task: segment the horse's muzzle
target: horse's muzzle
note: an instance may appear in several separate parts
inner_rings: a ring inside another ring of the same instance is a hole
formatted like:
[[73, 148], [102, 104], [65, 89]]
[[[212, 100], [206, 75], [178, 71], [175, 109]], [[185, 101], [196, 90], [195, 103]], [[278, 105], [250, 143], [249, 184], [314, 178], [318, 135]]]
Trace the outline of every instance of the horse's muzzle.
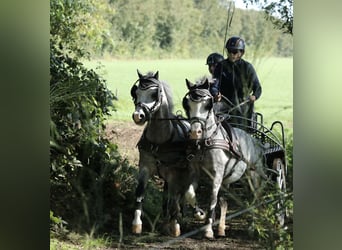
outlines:
[[146, 121], [146, 115], [142, 112], [136, 111], [132, 114], [132, 118], [135, 123], [135, 124], [139, 125], [143, 125]]
[[189, 136], [191, 138], [189, 139], [198, 140], [203, 138], [203, 133], [202, 124], [199, 122], [193, 122], [191, 124], [191, 128]]
[[196, 130], [192, 130], [190, 133], [190, 139], [197, 140], [202, 139], [203, 134], [202, 129], [194, 129]]

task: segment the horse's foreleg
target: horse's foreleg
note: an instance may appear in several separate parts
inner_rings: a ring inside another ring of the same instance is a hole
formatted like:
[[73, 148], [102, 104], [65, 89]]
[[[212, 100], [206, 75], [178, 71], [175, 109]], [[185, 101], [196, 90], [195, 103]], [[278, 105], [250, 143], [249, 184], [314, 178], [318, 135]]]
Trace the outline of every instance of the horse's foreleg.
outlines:
[[[205, 231], [205, 238], [212, 239], [214, 238], [213, 225], [213, 224], [215, 220], [215, 209], [217, 202], [217, 193], [214, 191], [213, 190], [212, 200], [211, 198], [211, 203], [208, 215], [207, 221], [207, 225]], [[215, 192], [216, 193], [216, 197], [215, 194]]]
[[180, 236], [181, 232], [179, 223], [177, 221], [178, 216], [179, 218], [180, 212], [180, 195], [174, 195], [172, 198], [170, 195], [170, 207], [169, 212], [170, 210], [170, 215], [169, 232], [171, 236], [176, 237]]
[[207, 226], [205, 232], [205, 237], [209, 239], [210, 239], [214, 238], [213, 227], [212, 229], [213, 224], [215, 221], [215, 210], [217, 203], [217, 198], [219, 190], [221, 186], [222, 181], [223, 173], [220, 173], [216, 172], [214, 176], [213, 174], [212, 191], [210, 207], [209, 211], [208, 216]]
[[170, 204], [169, 203], [170, 201], [168, 191], [168, 184], [165, 180], [163, 188], [162, 203], [162, 208], [163, 218], [166, 222], [169, 218], [168, 219], [169, 214], [169, 208]]
[[191, 183], [186, 193], [185, 194], [185, 199], [188, 204], [193, 208], [194, 212], [194, 217], [198, 220], [204, 220], [206, 215], [204, 211], [200, 208], [198, 207], [197, 202], [195, 188], [196, 190], [197, 183]]
[[225, 236], [225, 228], [226, 230], [225, 217], [227, 212], [228, 204], [226, 200], [222, 197], [220, 197], [220, 202], [219, 200], [220, 208], [220, 219], [218, 229], [218, 236]]
[[139, 174], [139, 178], [138, 185], [136, 189], [136, 209], [134, 214], [134, 218], [132, 224], [132, 233], [135, 234], [141, 234], [142, 232], [142, 222], [141, 218], [142, 214], [142, 207], [144, 196], [145, 191], [147, 184], [148, 175], [145, 171], [141, 171]]
[[142, 232], [142, 222], [141, 218], [142, 214], [142, 205], [144, 197], [145, 184], [143, 182], [139, 182], [138, 186], [136, 190], [136, 207], [132, 224], [132, 233], [135, 234], [141, 234]]

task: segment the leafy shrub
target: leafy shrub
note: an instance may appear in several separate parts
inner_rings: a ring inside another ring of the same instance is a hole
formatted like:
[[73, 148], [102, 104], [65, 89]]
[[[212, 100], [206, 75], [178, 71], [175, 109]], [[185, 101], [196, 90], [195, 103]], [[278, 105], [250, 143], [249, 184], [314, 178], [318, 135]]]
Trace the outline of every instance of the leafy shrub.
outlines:
[[[50, 108], [51, 112], [50, 129], [50, 157], [51, 209], [65, 220], [71, 228], [81, 231], [97, 230], [103, 230], [106, 224], [113, 220], [113, 209], [118, 208], [119, 190], [115, 183], [125, 175], [118, 177], [119, 169], [130, 169], [127, 161], [123, 160], [117, 150], [117, 145], [111, 143], [105, 136], [105, 121], [110, 112], [114, 108], [113, 103], [115, 96], [107, 89], [105, 81], [92, 70], [86, 69], [76, 57], [71, 57], [60, 45], [52, 41], [51, 46], [50, 71], [51, 75], [50, 86]], [[128, 193], [129, 188], [125, 187]]]
[[66, 228], [67, 222], [62, 219], [62, 218], [54, 216], [53, 212], [50, 209], [50, 232], [52, 236], [59, 237], [65, 237], [65, 235], [69, 232]]
[[[289, 249], [293, 248], [293, 179], [292, 181], [293, 173], [293, 153], [292, 155], [293, 144], [292, 133], [287, 135], [286, 146], [287, 173], [286, 178], [286, 193], [279, 193], [277, 186], [269, 186], [267, 191], [268, 195], [262, 198], [265, 204], [255, 209], [254, 210], [254, 222], [253, 226], [261, 245], [268, 249]], [[278, 211], [283, 211], [285, 214], [285, 222], [283, 226], [280, 225], [277, 216]], [[284, 201], [278, 205], [280, 205], [280, 207], [275, 206], [279, 200]]]

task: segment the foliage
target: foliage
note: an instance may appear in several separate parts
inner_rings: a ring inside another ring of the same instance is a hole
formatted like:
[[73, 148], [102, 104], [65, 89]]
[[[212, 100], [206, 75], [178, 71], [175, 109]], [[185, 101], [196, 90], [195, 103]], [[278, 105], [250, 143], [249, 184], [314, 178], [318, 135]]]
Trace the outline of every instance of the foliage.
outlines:
[[54, 216], [53, 212], [50, 209], [50, 230], [51, 236], [56, 237], [63, 237], [69, 232], [66, 227], [67, 223], [68, 222], [64, 221], [61, 217], [58, 217]]
[[291, 35], [293, 35], [293, 0], [280, 0], [276, 1], [262, 0], [243, 0], [247, 7], [249, 3], [250, 4], [257, 4], [261, 5], [264, 10], [266, 15], [266, 19], [270, 20], [273, 23], [277, 29], [281, 30], [285, 33], [287, 33]]
[[[255, 210], [255, 218], [254, 225], [256, 232], [258, 236], [259, 243], [267, 249], [293, 249], [293, 223], [286, 222], [284, 226], [280, 226], [278, 220], [276, 207], [274, 201], [273, 203], [269, 203]], [[293, 209], [293, 195], [285, 198], [285, 203], [283, 209]], [[279, 198], [271, 194], [267, 198], [271, 200]], [[289, 218], [286, 219], [289, 220]]]
[[[117, 150], [117, 145], [110, 143], [104, 133], [106, 117], [113, 107], [114, 96], [111, 91], [107, 89], [105, 80], [95, 73], [95, 71], [86, 69], [82, 63], [71, 57], [52, 41], [50, 67], [51, 78], [50, 83], [50, 104], [51, 110], [50, 133], [50, 161], [51, 207], [53, 211], [64, 219], [72, 229], [82, 231], [97, 230], [103, 230], [106, 225], [114, 221], [113, 215], [119, 211], [122, 200], [121, 187], [119, 188], [116, 183], [124, 182], [121, 178], [133, 173], [128, 163], [122, 159]], [[123, 185], [127, 192], [131, 190]], [[126, 181], [127, 185], [133, 185]]]
[[50, 239], [50, 250], [76, 250], [81, 249], [86, 250], [103, 249], [109, 249], [112, 243], [109, 237], [101, 236], [103, 237], [94, 237], [94, 235], [88, 234], [82, 235], [75, 233], [71, 233], [64, 239], [60, 239], [54, 238]]
[[99, 52], [102, 48], [103, 44], [112, 44], [113, 42], [110, 33], [110, 25], [109, 18], [115, 14], [114, 8], [109, 4], [107, 0], [78, 0], [74, 1], [66, 0], [50, 0], [50, 39], [59, 43], [64, 47], [68, 47], [72, 53], [80, 57], [87, 56], [92, 51]]
[[[117, 145], [111, 143], [105, 136], [105, 122], [111, 111], [115, 109], [113, 102], [116, 98], [106, 85], [106, 81], [93, 70], [88, 69], [79, 61], [86, 55], [85, 43], [79, 43], [80, 36], [90, 38], [93, 33], [90, 27], [91, 22], [86, 22], [85, 15], [87, 11], [91, 11], [94, 6], [92, 1], [51, 1], [50, 66], [50, 187], [51, 210], [58, 216], [51, 216], [52, 230], [57, 233], [56, 227], [62, 229], [67, 225], [62, 222], [67, 221], [68, 229], [90, 232], [103, 231], [107, 223], [113, 223], [115, 214], [119, 211], [120, 202], [124, 199], [120, 189], [116, 184], [126, 173], [133, 173], [127, 161], [123, 160], [117, 150]], [[121, 169], [126, 169], [125, 173], [120, 177]]]
[[287, 133], [286, 140], [286, 150], [287, 168], [287, 186], [288, 192], [293, 192], [293, 132], [287, 131], [285, 132]]
[[[292, 133], [287, 135], [286, 146], [287, 169], [286, 182], [286, 193], [280, 193], [276, 186], [270, 186], [268, 189], [268, 195], [264, 199], [266, 204], [254, 210], [255, 215], [254, 228], [258, 236], [259, 241], [261, 245], [268, 249], [293, 249], [293, 178], [293, 165], [292, 156], [293, 158], [292, 150], [293, 146]], [[277, 215], [278, 211], [282, 211], [286, 214], [284, 226], [280, 226]], [[278, 208], [276, 205], [279, 200], [283, 201]]]
[[[179, 57], [186, 58], [193, 57], [197, 58], [206, 56], [213, 51], [221, 52], [224, 49], [227, 19], [227, 8], [220, 1], [186, 0], [161, 1], [149, 0], [145, 1], [141, 0], [117, 0], [112, 2], [111, 6], [116, 10], [110, 21], [111, 25], [110, 31], [114, 41], [111, 45], [103, 44], [102, 50], [102, 54], [107, 54], [111, 57], [122, 58], [172, 58]], [[253, 51], [258, 49], [258, 56], [273, 55], [287, 55], [292, 54], [291, 38], [283, 35], [280, 31], [274, 29], [271, 21], [265, 20], [262, 12], [253, 10], [245, 11], [237, 8], [234, 13], [231, 27], [228, 31], [228, 36], [235, 35], [239, 35], [246, 38], [249, 51]], [[278, 44], [282, 44], [284, 46], [279, 49]]]
[[264, 6], [265, 13], [267, 18], [270, 19], [273, 24], [279, 29], [283, 31], [292, 35], [293, 33], [293, 0], [281, 0], [276, 2], [272, 2]]

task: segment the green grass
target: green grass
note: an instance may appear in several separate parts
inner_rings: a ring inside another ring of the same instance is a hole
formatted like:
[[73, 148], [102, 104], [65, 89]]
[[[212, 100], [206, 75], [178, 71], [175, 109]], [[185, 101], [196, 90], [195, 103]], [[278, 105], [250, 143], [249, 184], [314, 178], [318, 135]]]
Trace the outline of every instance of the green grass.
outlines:
[[[121, 120], [130, 120], [134, 107], [130, 93], [130, 89], [138, 77], [136, 70], [138, 69], [144, 74], [148, 71], [159, 71], [159, 78], [169, 83], [173, 91], [173, 98], [175, 106], [174, 111], [180, 110], [185, 114], [181, 105], [181, 101], [187, 91], [185, 83], [186, 78], [193, 82], [204, 75], [210, 75], [205, 64], [205, 59], [192, 59], [188, 60], [174, 59], [169, 60], [106, 60], [86, 62], [87, 67], [95, 69], [97, 66], [102, 65], [101, 69], [95, 70], [107, 80], [108, 88], [117, 95], [119, 100], [115, 103], [117, 110], [110, 119]], [[265, 125], [269, 127], [272, 122], [276, 120], [281, 120], [286, 128], [292, 130], [293, 116], [293, 58], [267, 58], [254, 63], [253, 62], [262, 85], [263, 91], [262, 95], [255, 105], [255, 110], [263, 114]]]
[[55, 238], [54, 237], [50, 238], [50, 250], [76, 250], [80, 249], [87, 250], [94, 250], [109, 249], [112, 243], [112, 241], [108, 238], [110, 237], [96, 237], [89, 235], [80, 235], [76, 233], [69, 233], [66, 239], [63, 240]]

